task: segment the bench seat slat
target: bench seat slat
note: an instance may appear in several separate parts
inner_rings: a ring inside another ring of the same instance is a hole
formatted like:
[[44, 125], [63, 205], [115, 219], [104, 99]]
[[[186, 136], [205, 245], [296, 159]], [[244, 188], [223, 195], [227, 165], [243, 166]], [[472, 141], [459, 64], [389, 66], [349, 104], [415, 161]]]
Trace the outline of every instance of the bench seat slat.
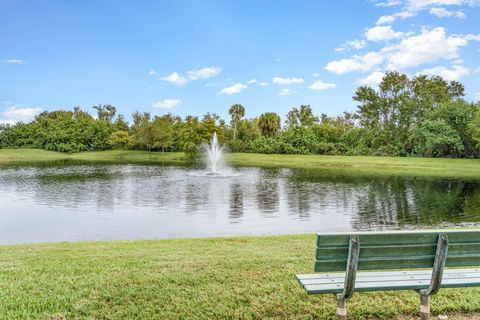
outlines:
[[[369, 276], [364, 276], [358, 275], [356, 281], [356, 285], [363, 282], [373, 282], [396, 281], [428, 280], [432, 279], [431, 278], [431, 274], [408, 275], [398, 274], [400, 275], [382, 276], [377, 277]], [[301, 281], [302, 285], [322, 284], [326, 284], [330, 283], [333, 284], [339, 283], [343, 285], [344, 281], [344, 278], [337, 277], [335, 278], [324, 278], [306, 279]], [[450, 274], [444, 275], [443, 279], [461, 279], [476, 278], [480, 278], [480, 272], [475, 273], [462, 273]]]
[[[398, 274], [411, 275], [431, 275], [432, 269], [423, 269], [421, 270], [408, 270], [394, 271], [362, 272], [358, 272], [356, 276], [367, 277], [372, 277], [393, 276]], [[345, 278], [345, 272], [339, 272], [337, 273], [326, 273], [304, 274], [300, 274], [296, 276], [298, 280], [318, 279], [329, 278]], [[480, 268], [469, 268], [465, 269], [444, 269], [444, 275], [461, 273], [462, 274], [476, 273], [480, 273]]]
[[[427, 288], [430, 283], [431, 270], [417, 270], [419, 271], [383, 272], [358, 272], [355, 287], [355, 291], [379, 291], [392, 290], [423, 289]], [[341, 277], [343, 273], [336, 273], [329, 276], [319, 277], [321, 274], [309, 275], [301, 275], [297, 276], [304, 289], [310, 294], [337, 293], [342, 292], [344, 285], [344, 278]], [[442, 282], [442, 288], [448, 288], [474, 286], [480, 285], [480, 273], [479, 269], [446, 269]]]

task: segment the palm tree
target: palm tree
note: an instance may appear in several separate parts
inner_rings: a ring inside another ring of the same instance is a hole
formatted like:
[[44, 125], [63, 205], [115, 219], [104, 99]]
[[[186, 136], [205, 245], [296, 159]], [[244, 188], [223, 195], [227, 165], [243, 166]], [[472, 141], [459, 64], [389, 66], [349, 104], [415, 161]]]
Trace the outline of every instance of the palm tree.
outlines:
[[276, 113], [272, 112], [266, 112], [268, 113], [263, 113], [259, 118], [258, 122], [258, 126], [263, 136], [272, 136], [276, 134], [280, 129], [280, 118]]
[[240, 104], [235, 104], [230, 107], [229, 112], [230, 115], [232, 120], [234, 132], [233, 137], [234, 141], [236, 138], [236, 134], [238, 123], [244, 116], [245, 114], [245, 108]]

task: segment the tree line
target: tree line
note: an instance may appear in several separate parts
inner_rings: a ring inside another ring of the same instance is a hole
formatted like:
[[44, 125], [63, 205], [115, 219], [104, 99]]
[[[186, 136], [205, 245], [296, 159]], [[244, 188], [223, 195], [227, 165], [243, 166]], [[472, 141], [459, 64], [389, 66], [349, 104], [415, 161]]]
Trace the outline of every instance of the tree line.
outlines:
[[411, 78], [395, 70], [386, 74], [377, 88], [362, 85], [356, 91], [352, 99], [358, 103], [356, 112], [345, 112], [339, 116], [315, 115], [309, 105], [294, 107], [287, 114], [283, 126], [280, 116], [273, 112], [266, 112], [255, 118], [245, 119], [245, 108], [239, 103], [229, 108], [230, 120], [225, 120], [214, 113], [207, 113], [203, 117], [189, 116], [184, 118], [171, 114], [153, 116], [148, 112], [134, 112], [131, 125], [112, 105], [98, 105], [93, 107], [96, 111], [96, 117], [76, 106], [73, 111], [61, 110], [39, 113], [32, 122], [0, 127], [0, 148], [36, 148], [64, 152], [92, 151], [114, 149], [183, 152], [192, 160], [198, 156], [200, 144], [209, 141], [215, 131], [220, 139], [232, 152], [245, 152], [291, 154], [367, 155], [386, 156], [465, 157], [477, 159], [480, 155], [480, 103], [467, 102], [464, 98], [465, 92], [464, 86], [456, 81], [449, 82], [440, 77], [429, 77], [422, 75]]

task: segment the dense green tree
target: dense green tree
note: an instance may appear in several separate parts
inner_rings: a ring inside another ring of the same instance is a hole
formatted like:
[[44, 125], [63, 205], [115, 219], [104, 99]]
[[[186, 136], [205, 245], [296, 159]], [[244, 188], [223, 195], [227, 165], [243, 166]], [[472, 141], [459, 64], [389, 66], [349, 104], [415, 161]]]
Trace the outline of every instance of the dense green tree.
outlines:
[[220, 142], [224, 142], [224, 136], [225, 122], [217, 114], [213, 113], [206, 113], [203, 117], [200, 123], [202, 135], [203, 142], [210, 141], [213, 137], [214, 133], [217, 133], [217, 136]]
[[119, 131], [124, 131], [128, 132], [130, 129], [128, 123], [129, 122], [126, 122], [125, 118], [123, 115], [119, 114], [116, 119], [114, 123], [114, 130]]
[[231, 121], [233, 128], [233, 140], [236, 140], [237, 132], [237, 128], [240, 121], [245, 115], [245, 108], [240, 104], [235, 104], [231, 106], [229, 110], [229, 114], [231, 115]]
[[286, 124], [287, 128], [291, 128], [299, 126], [310, 126], [314, 124], [319, 122], [319, 118], [314, 115], [312, 108], [308, 105], [301, 105], [299, 109], [295, 108], [295, 107], [290, 111], [287, 114]]
[[199, 147], [203, 140], [202, 135], [203, 137], [203, 130], [202, 126], [197, 117], [187, 116], [181, 133], [182, 149], [188, 158], [193, 161], [197, 159], [199, 155]]
[[480, 148], [480, 108], [477, 107], [477, 111], [475, 115], [469, 124], [469, 130], [472, 137], [472, 138], [476, 143], [477, 148]]
[[97, 110], [97, 112], [98, 120], [110, 122], [112, 122], [113, 119], [116, 113], [116, 107], [112, 105], [108, 104], [102, 105], [100, 104], [93, 107], [93, 108]]
[[23, 123], [19, 123], [13, 126], [9, 126], [5, 125], [0, 133], [0, 148], [43, 148], [41, 141], [39, 138], [39, 129], [37, 124], [32, 122], [27, 124]]
[[272, 112], [269, 112], [261, 114], [258, 120], [258, 127], [260, 131], [263, 136], [272, 136], [276, 135], [279, 131], [281, 127], [281, 122], [280, 118], [276, 113]]
[[150, 113], [146, 112], [141, 113], [137, 111], [132, 114], [133, 122], [131, 129], [131, 134], [133, 138], [134, 144], [135, 149], [151, 150], [153, 146], [153, 135], [152, 130], [151, 117]]
[[152, 125], [153, 141], [153, 147], [160, 150], [164, 151], [172, 146], [174, 142], [174, 132], [172, 118], [170, 115], [166, 115], [159, 117], [155, 117]]
[[112, 133], [109, 138], [109, 142], [113, 147], [115, 149], [125, 150], [128, 149], [133, 142], [133, 140], [127, 131], [126, 131], [119, 130]]
[[458, 134], [445, 120], [440, 119], [438, 120], [426, 120], [420, 124], [420, 125], [416, 130], [414, 135], [416, 142], [414, 150], [417, 155], [431, 157], [453, 156], [457, 156], [463, 151], [463, 147], [460, 136]]

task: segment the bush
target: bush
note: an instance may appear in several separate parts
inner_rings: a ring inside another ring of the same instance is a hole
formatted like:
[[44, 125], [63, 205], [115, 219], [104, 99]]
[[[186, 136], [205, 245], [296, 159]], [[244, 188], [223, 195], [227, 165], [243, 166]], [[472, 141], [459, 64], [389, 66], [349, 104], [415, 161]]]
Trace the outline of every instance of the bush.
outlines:
[[427, 120], [421, 123], [419, 127], [416, 130], [414, 136], [415, 142], [414, 153], [419, 156], [436, 157], [456, 157], [460, 155], [464, 149], [461, 139], [458, 133], [442, 119], [438, 120]]
[[277, 139], [273, 137], [260, 137], [251, 142], [249, 146], [249, 150], [252, 152], [269, 154], [282, 153], [282, 149], [281, 142]]

